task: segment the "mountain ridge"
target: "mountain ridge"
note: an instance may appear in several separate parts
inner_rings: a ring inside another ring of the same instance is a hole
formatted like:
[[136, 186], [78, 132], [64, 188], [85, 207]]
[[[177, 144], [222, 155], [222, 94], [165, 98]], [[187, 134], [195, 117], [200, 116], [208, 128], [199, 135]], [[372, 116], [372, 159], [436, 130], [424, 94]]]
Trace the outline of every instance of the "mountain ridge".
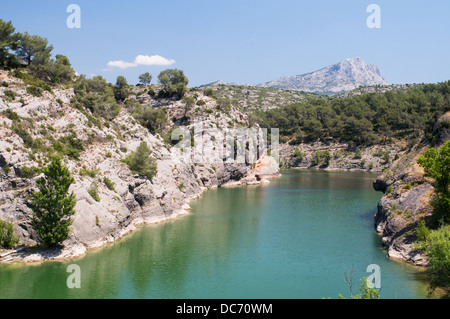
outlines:
[[387, 81], [382, 77], [381, 72], [377, 65], [373, 64], [368, 64], [359, 57], [354, 58], [349, 58], [334, 64], [315, 71], [299, 75], [281, 77], [271, 81], [258, 84], [255, 86], [262, 87], [267, 87], [294, 90], [315, 93], [336, 94], [346, 92], [364, 86], [387, 85]]

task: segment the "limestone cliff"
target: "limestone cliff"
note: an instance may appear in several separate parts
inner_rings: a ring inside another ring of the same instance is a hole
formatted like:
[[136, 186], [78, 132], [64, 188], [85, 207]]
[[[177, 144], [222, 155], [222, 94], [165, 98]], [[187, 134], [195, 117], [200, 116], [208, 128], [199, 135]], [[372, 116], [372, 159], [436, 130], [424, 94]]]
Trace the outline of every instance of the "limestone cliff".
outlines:
[[[417, 240], [415, 232], [418, 223], [423, 219], [427, 220], [431, 217], [432, 209], [429, 203], [434, 193], [434, 189], [429, 178], [424, 177], [424, 169], [417, 164], [417, 159], [430, 145], [428, 139], [424, 138], [408, 152], [401, 156], [378, 178], [373, 182], [373, 186], [376, 191], [382, 191], [384, 195], [378, 204], [377, 212], [374, 218], [375, 228], [382, 238], [382, 242], [387, 248], [389, 257], [423, 266], [429, 265], [426, 256], [415, 248], [414, 244]], [[448, 140], [450, 131], [448, 127], [441, 123], [447, 123], [450, 118], [450, 111], [439, 118], [433, 128], [432, 136], [436, 138], [436, 148]]]
[[[25, 249], [15, 254], [15, 258], [25, 261], [75, 257], [84, 254], [87, 250], [117, 240], [140, 224], [158, 222], [173, 218], [189, 211], [188, 201], [199, 196], [204, 190], [231, 184], [252, 184], [261, 182], [262, 178], [254, 173], [252, 163], [231, 162], [227, 163], [195, 163], [190, 160], [178, 160], [173, 155], [180, 152], [158, 134], [152, 134], [144, 127], [124, 108], [116, 118], [99, 126], [89, 113], [73, 107], [71, 101], [74, 96], [73, 89], [53, 88], [52, 92], [44, 91], [42, 96], [36, 97], [28, 93], [24, 82], [1, 72], [1, 80], [8, 83], [8, 87], [0, 87], [0, 219], [13, 221], [16, 233], [22, 246], [33, 247], [37, 242], [37, 235], [31, 226], [31, 193], [36, 190], [36, 179], [41, 176], [40, 169], [49, 161], [45, 154], [59, 141], [70, 139], [79, 142], [84, 146], [79, 158], [64, 157], [63, 162], [70, 170], [75, 180], [70, 189], [76, 196], [77, 202], [70, 237], [59, 247], [41, 250]], [[195, 94], [204, 101], [201, 110], [189, 110], [208, 127], [223, 128], [237, 122], [245, 124], [246, 116], [234, 109], [218, 114], [215, 100], [199, 93], [187, 92], [191, 96]], [[146, 142], [157, 162], [157, 175], [150, 179], [132, 174], [122, 159], [135, 150], [141, 142]], [[170, 119], [186, 117], [186, 108], [182, 101], [153, 99], [148, 95], [136, 94], [140, 88], [134, 88], [135, 95], [130, 96], [141, 104], [165, 109]], [[98, 189], [99, 201], [95, 200], [88, 191], [94, 183]], [[11, 98], [7, 97], [6, 89], [15, 93]], [[272, 174], [278, 173], [278, 166], [270, 169]], [[104, 183], [105, 177], [112, 182], [113, 187]], [[211, 139], [212, 135], [204, 135]]]

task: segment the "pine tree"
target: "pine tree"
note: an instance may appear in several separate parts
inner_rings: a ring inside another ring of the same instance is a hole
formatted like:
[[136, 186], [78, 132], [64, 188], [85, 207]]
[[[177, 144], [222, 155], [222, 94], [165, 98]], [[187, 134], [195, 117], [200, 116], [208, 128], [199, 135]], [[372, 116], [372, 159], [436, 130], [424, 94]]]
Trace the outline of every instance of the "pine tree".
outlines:
[[151, 83], [152, 79], [152, 75], [148, 72], [144, 73], [139, 76], [139, 82], [143, 85], [149, 85]]
[[54, 158], [51, 164], [42, 170], [45, 176], [38, 179], [37, 184], [40, 192], [33, 192], [33, 198], [32, 207], [33, 211], [32, 226], [38, 234], [40, 242], [48, 246], [53, 246], [67, 239], [69, 234], [69, 227], [72, 223], [71, 217], [75, 212], [74, 207], [76, 203], [76, 199], [74, 193], [68, 194], [70, 185], [75, 181], [66, 167], [62, 166], [60, 158]]

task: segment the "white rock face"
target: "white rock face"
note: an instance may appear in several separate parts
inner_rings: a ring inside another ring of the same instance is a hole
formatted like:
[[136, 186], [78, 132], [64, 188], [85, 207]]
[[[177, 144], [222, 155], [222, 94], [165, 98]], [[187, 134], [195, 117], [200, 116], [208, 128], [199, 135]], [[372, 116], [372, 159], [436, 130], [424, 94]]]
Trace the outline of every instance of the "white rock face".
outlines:
[[384, 85], [388, 84], [382, 76], [379, 68], [375, 65], [366, 64], [360, 57], [355, 58], [350, 58], [331, 66], [326, 67], [317, 71], [302, 75], [283, 77], [265, 83], [259, 84], [256, 86], [302, 91], [316, 93], [329, 93], [333, 94], [345, 92], [364, 86]]
[[[8, 77], [6, 71], [0, 70], [0, 78], [8, 83], [8, 89], [17, 94], [13, 100], [4, 94], [5, 86], [0, 87], [0, 220], [12, 221], [21, 245], [34, 246], [38, 241], [38, 235], [32, 227], [32, 192], [37, 191], [36, 180], [40, 175], [21, 175], [25, 168], [37, 168], [46, 165], [44, 161], [55, 142], [63, 138], [73, 138], [84, 146], [79, 158], [64, 156], [63, 163], [70, 171], [75, 180], [69, 191], [74, 193], [77, 201], [69, 238], [58, 246], [42, 250], [26, 249], [9, 257], [26, 262], [77, 257], [89, 250], [117, 240], [141, 224], [161, 222], [189, 212], [189, 200], [199, 197], [204, 190], [227, 185], [244, 185], [262, 183], [256, 178], [252, 163], [238, 161], [224, 162], [220, 155], [217, 162], [210, 162], [207, 157], [195, 162], [189, 157], [181, 157], [182, 151], [165, 142], [159, 135], [154, 135], [136, 121], [126, 107], [113, 119], [100, 126], [94, 125], [86, 115], [70, 105], [70, 101], [74, 94], [73, 90], [53, 88], [53, 94], [44, 91], [42, 97], [34, 97], [27, 93], [24, 82], [12, 77]], [[186, 111], [182, 101], [154, 100], [147, 94], [133, 95], [129, 99], [140, 99], [141, 105], [164, 108], [168, 119], [180, 119], [185, 115], [202, 121], [204, 130], [200, 146], [207, 154], [224, 144], [218, 134], [238, 121], [248, 126], [246, 116], [235, 108], [222, 112], [218, 111], [216, 100], [198, 92], [197, 97], [205, 102], [201, 109]], [[157, 174], [150, 179], [133, 173], [122, 160], [137, 149], [141, 142], [145, 142], [151, 150], [157, 165]], [[33, 150], [26, 143], [24, 138], [38, 141], [47, 147]], [[280, 171], [276, 162], [266, 158], [271, 174]], [[88, 190], [95, 186], [99, 198], [91, 195]], [[193, 123], [180, 125], [193, 130]], [[17, 115], [11, 119], [7, 110]], [[107, 187], [107, 177], [114, 187]], [[21, 130], [13, 129], [20, 124]], [[219, 141], [216, 146], [212, 141]], [[142, 89], [134, 88], [136, 92]], [[188, 92], [192, 97], [194, 92]]]

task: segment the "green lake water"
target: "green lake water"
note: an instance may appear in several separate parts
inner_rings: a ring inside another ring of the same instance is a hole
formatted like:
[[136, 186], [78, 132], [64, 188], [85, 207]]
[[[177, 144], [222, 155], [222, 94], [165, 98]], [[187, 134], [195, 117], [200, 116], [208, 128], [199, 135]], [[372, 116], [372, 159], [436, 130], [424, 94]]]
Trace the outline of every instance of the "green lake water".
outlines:
[[[27, 264], [12, 264], [0, 265], [0, 298], [289, 298], [337, 298], [339, 293], [349, 298], [350, 293], [344, 274], [353, 272], [353, 288], [357, 293], [361, 278], [369, 276], [367, 265], [376, 264], [381, 267], [381, 298], [427, 298], [427, 285], [423, 273], [413, 266], [388, 259], [373, 226], [373, 216], [381, 194], [372, 190], [372, 180], [378, 175], [362, 172], [341, 172], [285, 170], [283, 176], [266, 185], [215, 189], [205, 192], [200, 199], [191, 202], [192, 213], [164, 223], [144, 226], [115, 243], [89, 252], [86, 256], [74, 260]], [[69, 275], [66, 267], [76, 263], [81, 269], [81, 288], [68, 289], [66, 282]]]

